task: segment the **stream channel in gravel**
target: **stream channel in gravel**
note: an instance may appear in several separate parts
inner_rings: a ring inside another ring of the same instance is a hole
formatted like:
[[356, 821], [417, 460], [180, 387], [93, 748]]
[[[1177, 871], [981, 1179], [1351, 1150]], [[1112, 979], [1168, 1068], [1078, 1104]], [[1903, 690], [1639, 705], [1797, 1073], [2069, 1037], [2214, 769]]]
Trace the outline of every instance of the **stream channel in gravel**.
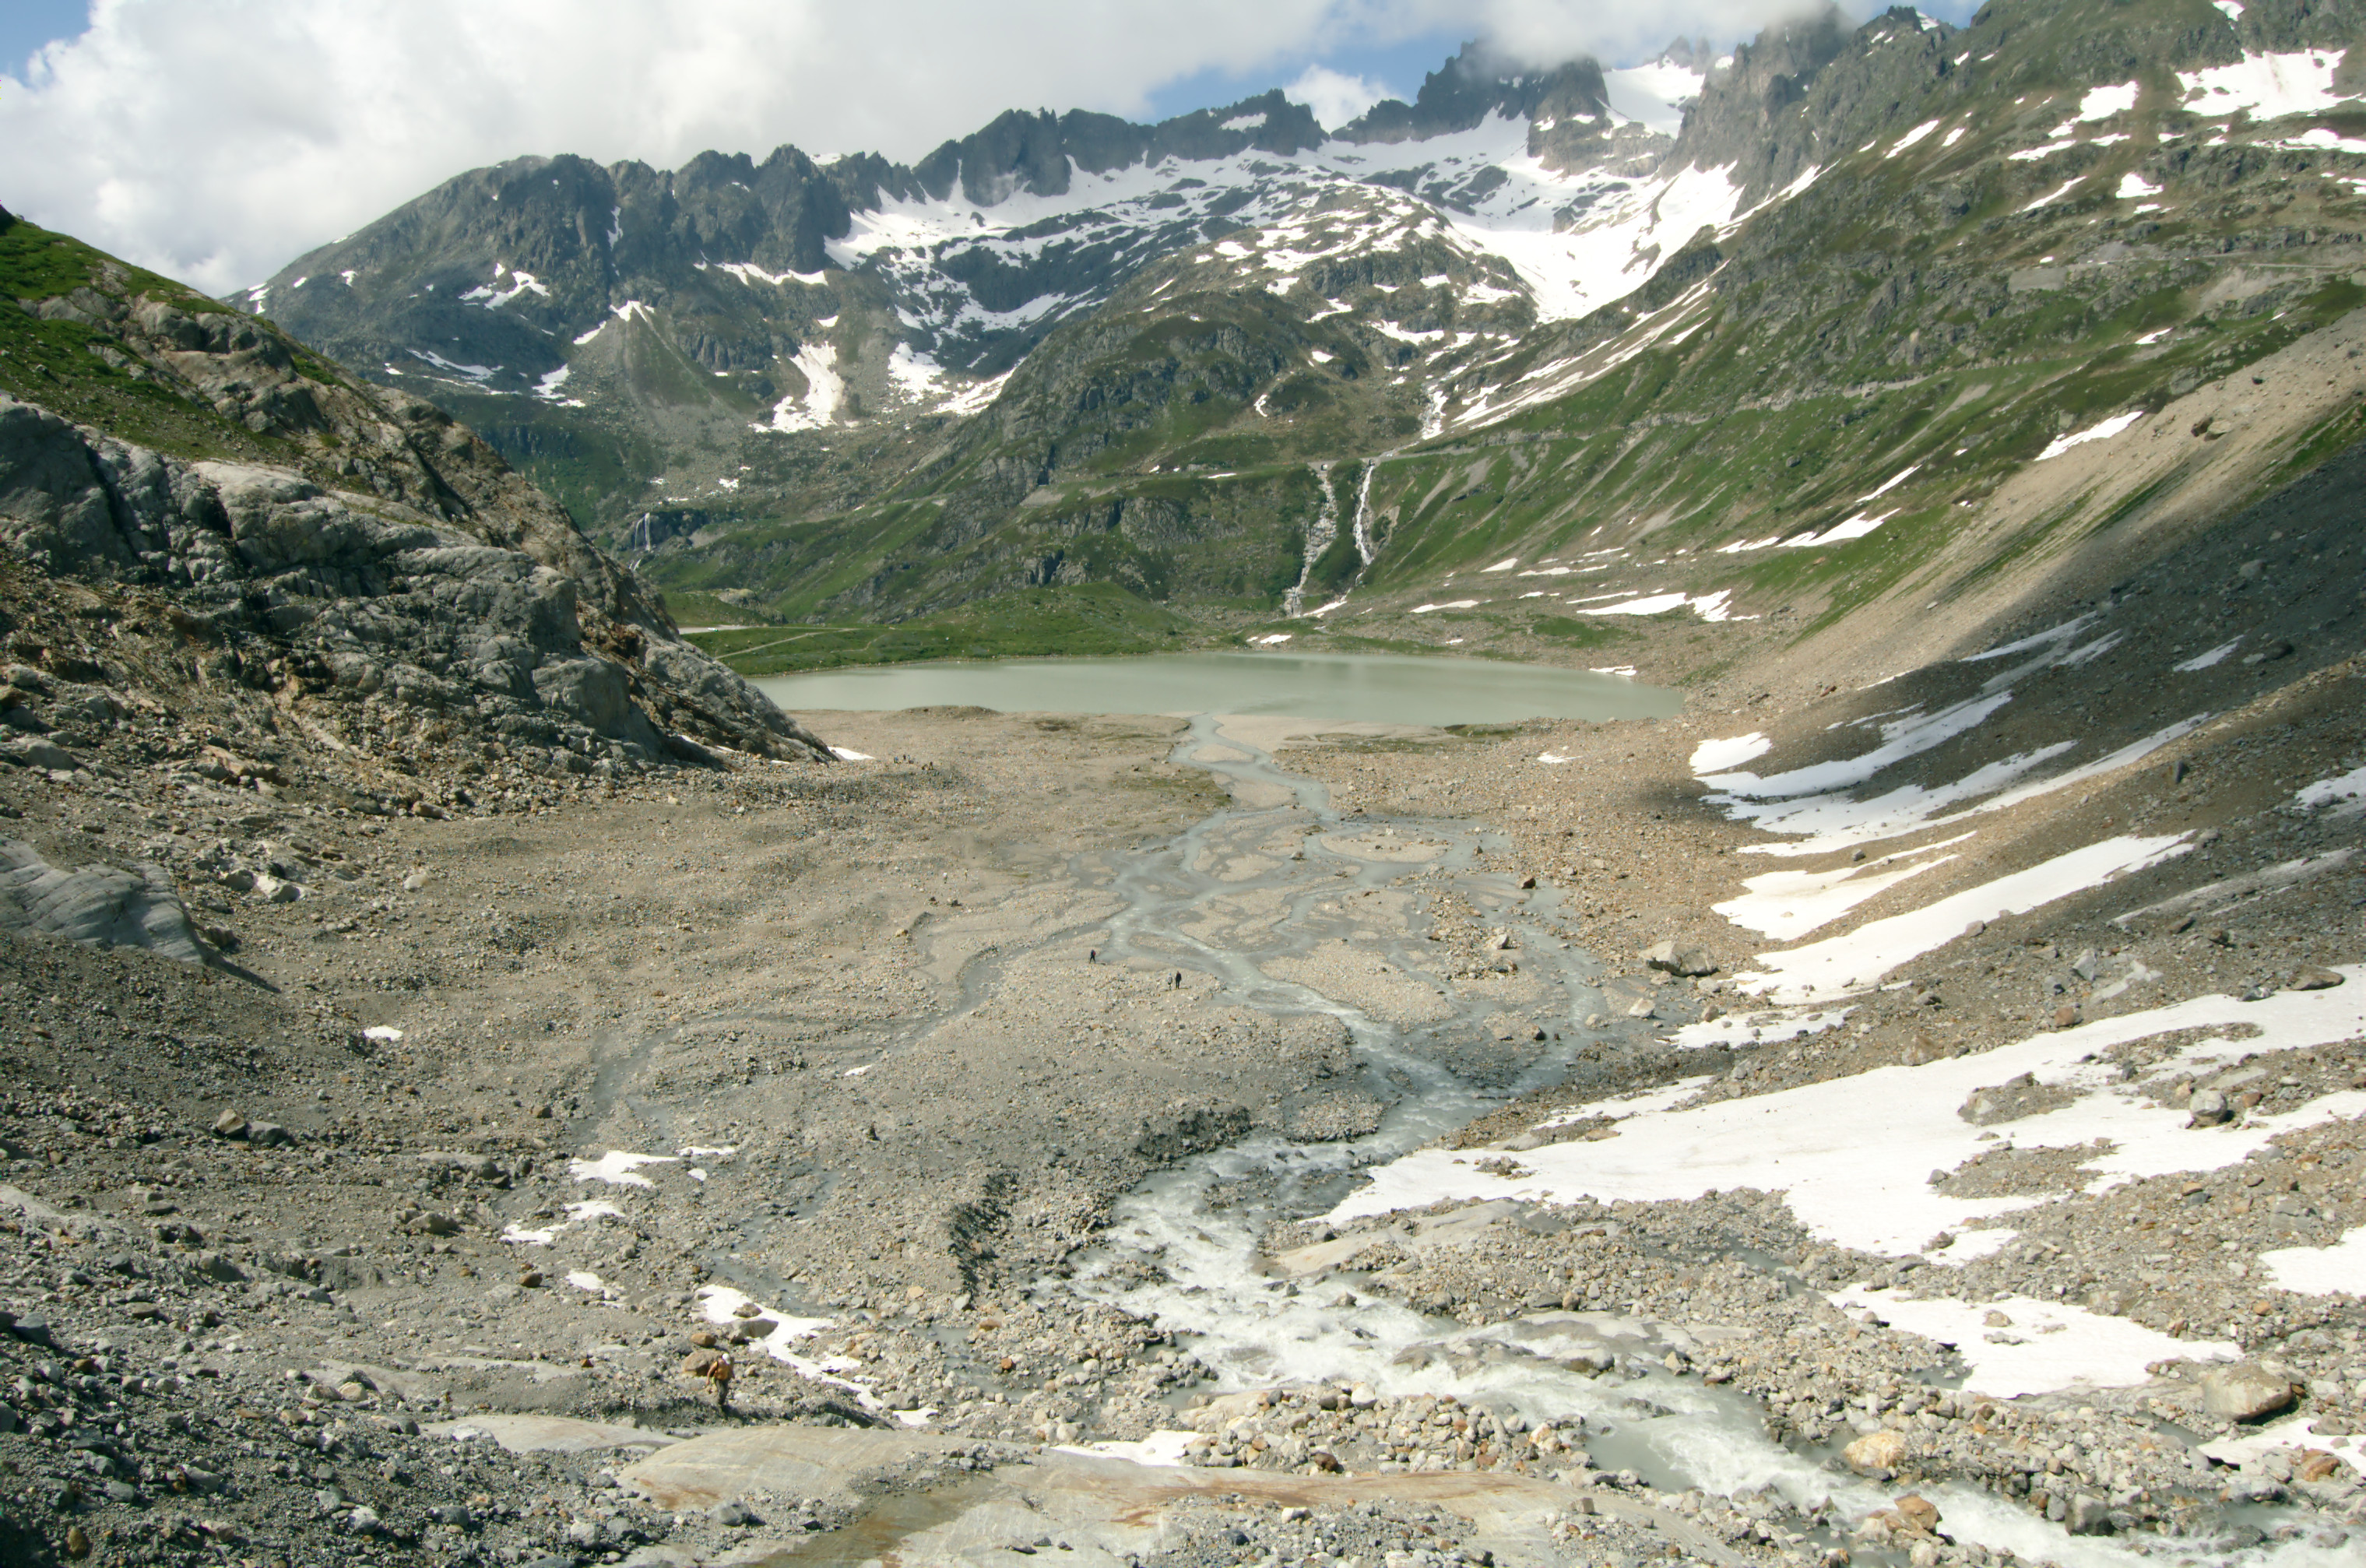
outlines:
[[[1566, 1429], [1583, 1417], [1585, 1448], [1598, 1469], [1632, 1472], [1664, 1492], [1696, 1486], [1725, 1496], [1771, 1486], [1805, 1509], [1829, 1500], [1836, 1519], [1852, 1520], [1891, 1502], [1888, 1493], [1842, 1468], [1829, 1449], [1795, 1450], [1769, 1438], [1756, 1401], [1661, 1370], [1666, 1329], [1643, 1320], [1597, 1313], [1545, 1313], [1473, 1328], [1364, 1289], [1357, 1276], [1332, 1273], [1309, 1291], [1273, 1272], [1260, 1243], [1273, 1224], [1323, 1215], [1354, 1187], [1358, 1171], [1432, 1142], [1515, 1096], [1560, 1080], [1589, 1015], [1604, 1011], [1601, 963], [1552, 931], [1559, 896], [1547, 886], [1526, 892], [1487, 860], [1501, 842], [1471, 822], [1358, 816], [1347, 822], [1333, 812], [1326, 790], [1200, 716], [1175, 756], [1227, 780], [1236, 801], [1168, 842], [1138, 851], [1116, 878], [1127, 908], [1110, 925], [1114, 954], [1209, 973], [1239, 1002], [1269, 1011], [1326, 1013], [1346, 1026], [1375, 1095], [1391, 1106], [1377, 1133], [1355, 1140], [1305, 1144], [1267, 1134], [1185, 1161], [1148, 1180], [1117, 1204], [1099, 1247], [1073, 1259], [1073, 1278], [1041, 1280], [1038, 1292], [1067, 1291], [1121, 1308], [1175, 1333], [1230, 1391], [1285, 1382], [1368, 1385], [1382, 1397], [1449, 1393]], [[1481, 1085], [1453, 1072], [1435, 1047], [1453, 1036], [1485, 1038], [1491, 1004], [1457, 997], [1450, 978], [1435, 981], [1454, 1008], [1447, 1020], [1402, 1030], [1263, 967], [1349, 938], [1380, 942], [1392, 967], [1426, 980], [1441, 951], [1411, 923], [1380, 933], [1345, 911], [1347, 895], [1394, 886], [1422, 870], [1469, 901], [1483, 923], [1511, 930], [1521, 966], [1559, 991], [1559, 1019], [1525, 1068]], [[2075, 1537], [1977, 1488], [1929, 1487], [1955, 1538], [2079, 1568], [2157, 1562], [2115, 1541]], [[1289, 834], [1300, 836], [1305, 856], [1240, 876]], [[1553, 1358], [1607, 1352], [1622, 1370], [1591, 1376]], [[1420, 859], [1377, 858], [1358, 850], [1380, 839], [1407, 843]], [[2296, 1542], [2257, 1558], [2293, 1564], [2315, 1560], [2315, 1550]], [[1279, 919], [1259, 908], [1258, 892], [1279, 896]]]
[[[1349, 1140], [1302, 1143], [1268, 1134], [1177, 1163], [1120, 1200], [1096, 1245], [1031, 1287], [1047, 1303], [1067, 1292], [1155, 1322], [1212, 1372], [1217, 1393], [1289, 1383], [1366, 1384], [1382, 1399], [1447, 1393], [1576, 1434], [1599, 1470], [1631, 1472], [1662, 1492], [1696, 1487], [1726, 1496], [1770, 1486], [1805, 1511], [1828, 1504], [1836, 1530], [1813, 1532], [1831, 1546], [1849, 1522], [1893, 1500], [1820, 1447], [1787, 1447], [1766, 1435], [1762, 1408], [1746, 1395], [1667, 1372], [1658, 1363], [1684, 1331], [1624, 1314], [1548, 1311], [1474, 1327], [1365, 1289], [1359, 1276], [1331, 1271], [1305, 1291], [1275, 1270], [1261, 1244], [1274, 1224], [1321, 1217], [1355, 1188], [1359, 1171], [1433, 1142], [1513, 1098], [1566, 1077], [1575, 1050], [1602, 1037], [1579, 1021], [1606, 1010], [1600, 960], [1564, 940], [1557, 891], [1522, 888], [1494, 861], [1504, 841], [1468, 820], [1336, 814], [1322, 784], [1290, 773], [1214, 715], [1200, 715], [1173, 751], [1177, 763], [1208, 770], [1226, 782], [1233, 802], [1175, 837], [1077, 865], [1078, 879], [1112, 888], [1123, 906], [1105, 925], [1102, 960], [1213, 976], [1230, 1000], [1271, 1013], [1329, 1015], [1346, 1027], [1370, 1093], [1389, 1108], [1377, 1132]], [[1420, 905], [1449, 893], [1467, 900], [1483, 925], [1509, 930], [1528, 990], [1518, 1013], [1543, 1025], [1543, 1039], [1474, 1052], [1504, 1003], [1438, 972], [1449, 948], [1428, 941]], [[2112, 1540], [2076, 1537], [1979, 1488], [1953, 1484], [1926, 1488], [1956, 1539], [2073, 1568], [2134, 1568], [2163, 1560]], [[1321, 954], [1346, 941], [1437, 997], [1439, 1016], [1409, 1028], [1386, 1021], [1273, 969], [1322, 974]], [[2212, 1561], [2313, 1568], [2323, 1553], [2296, 1540]], [[777, 1301], [795, 1292], [717, 1258], [718, 1272]], [[809, 1562], [843, 1545], [867, 1559], [885, 1521], [873, 1520]], [[1403, 917], [1377, 919], [1348, 906], [1364, 894]], [[1581, 1356], [1615, 1367], [1594, 1376], [1561, 1362]], [[963, 976], [965, 1002], [1000, 964]], [[1099, 1451], [1149, 1457], [1144, 1445], [1105, 1442]], [[1642, 1093], [1655, 1103], [1685, 1092], [1672, 1085]], [[1552, 1227], [1549, 1210], [1526, 1213], [1520, 1224]]]

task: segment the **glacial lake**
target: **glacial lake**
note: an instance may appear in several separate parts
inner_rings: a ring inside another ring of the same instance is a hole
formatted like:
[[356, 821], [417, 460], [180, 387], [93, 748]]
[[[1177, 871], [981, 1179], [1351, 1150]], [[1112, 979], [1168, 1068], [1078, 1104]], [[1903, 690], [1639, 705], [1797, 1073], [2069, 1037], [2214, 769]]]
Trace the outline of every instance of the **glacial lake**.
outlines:
[[758, 679], [753, 683], [789, 714], [820, 711], [889, 711], [930, 705], [973, 705], [999, 711], [1097, 714], [1240, 714], [1436, 726], [1510, 722], [1538, 717], [1596, 720], [1670, 716], [1682, 710], [1683, 694], [1614, 676], [1548, 667], [1446, 657], [1306, 653], [1210, 652], [1117, 658], [946, 661], [839, 670]]

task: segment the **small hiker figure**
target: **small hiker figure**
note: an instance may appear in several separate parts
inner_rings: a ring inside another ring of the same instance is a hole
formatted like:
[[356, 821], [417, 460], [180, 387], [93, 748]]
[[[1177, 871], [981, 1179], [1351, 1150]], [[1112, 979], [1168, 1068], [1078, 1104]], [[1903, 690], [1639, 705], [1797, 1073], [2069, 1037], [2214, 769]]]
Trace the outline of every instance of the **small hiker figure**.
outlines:
[[713, 1386], [718, 1412], [727, 1412], [729, 1389], [733, 1374], [733, 1366], [728, 1357], [717, 1354], [708, 1365], [704, 1374]]
[[1170, 981], [1170, 988], [1179, 989], [1182, 978], [1182, 972], [1174, 972]]
[[1088, 964], [1097, 964], [1097, 949], [1088, 949], [1087, 960]]

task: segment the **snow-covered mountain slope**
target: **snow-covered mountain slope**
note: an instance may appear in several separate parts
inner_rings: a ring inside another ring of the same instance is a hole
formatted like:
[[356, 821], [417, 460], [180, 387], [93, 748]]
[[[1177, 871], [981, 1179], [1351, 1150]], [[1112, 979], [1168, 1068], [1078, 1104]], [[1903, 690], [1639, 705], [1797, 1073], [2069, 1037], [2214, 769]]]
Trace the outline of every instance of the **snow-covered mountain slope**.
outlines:
[[[261, 302], [322, 347], [435, 394], [616, 538], [628, 530], [670, 587], [738, 595], [779, 615], [894, 621], [1031, 585], [1107, 584], [1153, 600], [1313, 607], [1347, 588], [1459, 604], [1442, 581], [1497, 559], [1553, 572], [1612, 546], [1683, 567], [1666, 581], [1605, 583], [1623, 615], [1673, 603], [1747, 618], [1759, 587], [1826, 604], [1898, 591], [1932, 559], [2011, 552], [2104, 494], [2143, 509], [2176, 493], [2239, 498], [2325, 434], [2318, 400], [2293, 401], [2274, 437], [2146, 454], [2147, 491], [2057, 497], [2055, 479], [2122, 452], [2166, 405], [2341, 318], [2366, 223], [2354, 0], [2263, 0], [2236, 13], [2196, 0], [1999, 0], [1962, 31], [1900, 6], [1857, 26], [1827, 10], [1713, 58], [1684, 49], [1644, 67], [1496, 73], [1467, 51], [1402, 102], [1331, 130], [1278, 93], [1151, 127], [1090, 115], [1012, 114], [907, 167], [873, 157], [703, 157], [674, 172], [536, 159], [467, 175], [275, 279]], [[2001, 491], [2056, 510], [1990, 524], [1978, 499]], [[1556, 579], [1522, 592], [1582, 617], [1598, 612]]]
[[[826, 245], [832, 262], [848, 272], [869, 272], [890, 282], [900, 320], [919, 351], [950, 367], [992, 363], [1017, 334], [1093, 308], [1136, 266], [1207, 236], [1225, 235], [1271, 255], [1278, 275], [1345, 254], [1350, 240], [1311, 253], [1291, 248], [1322, 216], [1371, 186], [1395, 188], [1447, 220], [1470, 249], [1510, 262], [1541, 321], [1578, 316], [1640, 285], [1671, 224], [1729, 220], [1739, 196], [1724, 179], [1684, 181], [1682, 170], [1636, 179], [1617, 165], [1556, 169], [1531, 149], [1538, 122], [1495, 111], [1472, 128], [1391, 144], [1334, 139], [1288, 155], [1255, 150], [1208, 160], [1174, 158], [1092, 174], [1076, 171], [1057, 196], [1018, 190], [988, 209], [957, 199], [893, 199], [851, 215], [850, 233]], [[1626, 113], [1605, 107], [1590, 118], [1606, 130], [1625, 131], [1620, 147], [1667, 152], [1682, 103], [1698, 90], [1699, 73], [1668, 65], [1618, 73]], [[1667, 214], [1658, 202], [1681, 183], [1686, 189]]]
[[[1524, 299], [1535, 321], [1574, 317], [1641, 283], [1676, 225], [1731, 215], [1722, 184], [1695, 177], [1664, 211], [1658, 201], [1680, 178], [1667, 164], [1687, 103], [1718, 62], [1674, 56], [1623, 71], [1578, 61], [1551, 73], [1499, 77], [1467, 52], [1431, 76], [1414, 105], [1386, 104], [1333, 135], [1279, 94], [1144, 128], [1090, 115], [1010, 116], [907, 168], [863, 153], [817, 164], [786, 148], [761, 163], [708, 153], [676, 172], [533, 158], [465, 175], [344, 241], [301, 258], [241, 299], [333, 355], [460, 408], [549, 479], [600, 446], [570, 499], [581, 500], [691, 434], [748, 424], [783, 434], [890, 415], [969, 411], [1051, 329], [1096, 309], [1153, 261], [1223, 237], [1290, 271], [1295, 241], [1385, 188], [1446, 222], [1475, 262], [1501, 258], [1487, 285]], [[1297, 261], [1338, 263], [1389, 238], [1346, 235]]]

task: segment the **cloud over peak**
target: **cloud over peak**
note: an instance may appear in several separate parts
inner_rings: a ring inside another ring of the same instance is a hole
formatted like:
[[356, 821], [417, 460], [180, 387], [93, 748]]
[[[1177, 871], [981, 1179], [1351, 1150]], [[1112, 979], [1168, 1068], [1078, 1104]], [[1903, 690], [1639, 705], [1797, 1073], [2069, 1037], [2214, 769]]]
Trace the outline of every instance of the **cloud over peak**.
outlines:
[[1014, 106], [1088, 108], [1140, 117], [1157, 88], [1201, 73], [1271, 73], [1327, 127], [1345, 123], [1382, 93], [1380, 84], [1323, 63], [1338, 49], [1461, 28], [1525, 61], [1647, 55], [1680, 33], [1742, 36], [1784, 7], [1781, 0], [1687, 0], [1646, 11], [1551, 0], [1204, 0], [1188, 7], [1144, 7], [1098, 0], [886, 0], [861, 7], [808, 0], [360, 0], [323, 6], [287, 0], [96, 0], [87, 33], [47, 47], [23, 80], [0, 89], [0, 204], [218, 293], [259, 280], [298, 254], [361, 225], [461, 171], [534, 152], [674, 165], [708, 148], [762, 155], [782, 142], [912, 159]]

